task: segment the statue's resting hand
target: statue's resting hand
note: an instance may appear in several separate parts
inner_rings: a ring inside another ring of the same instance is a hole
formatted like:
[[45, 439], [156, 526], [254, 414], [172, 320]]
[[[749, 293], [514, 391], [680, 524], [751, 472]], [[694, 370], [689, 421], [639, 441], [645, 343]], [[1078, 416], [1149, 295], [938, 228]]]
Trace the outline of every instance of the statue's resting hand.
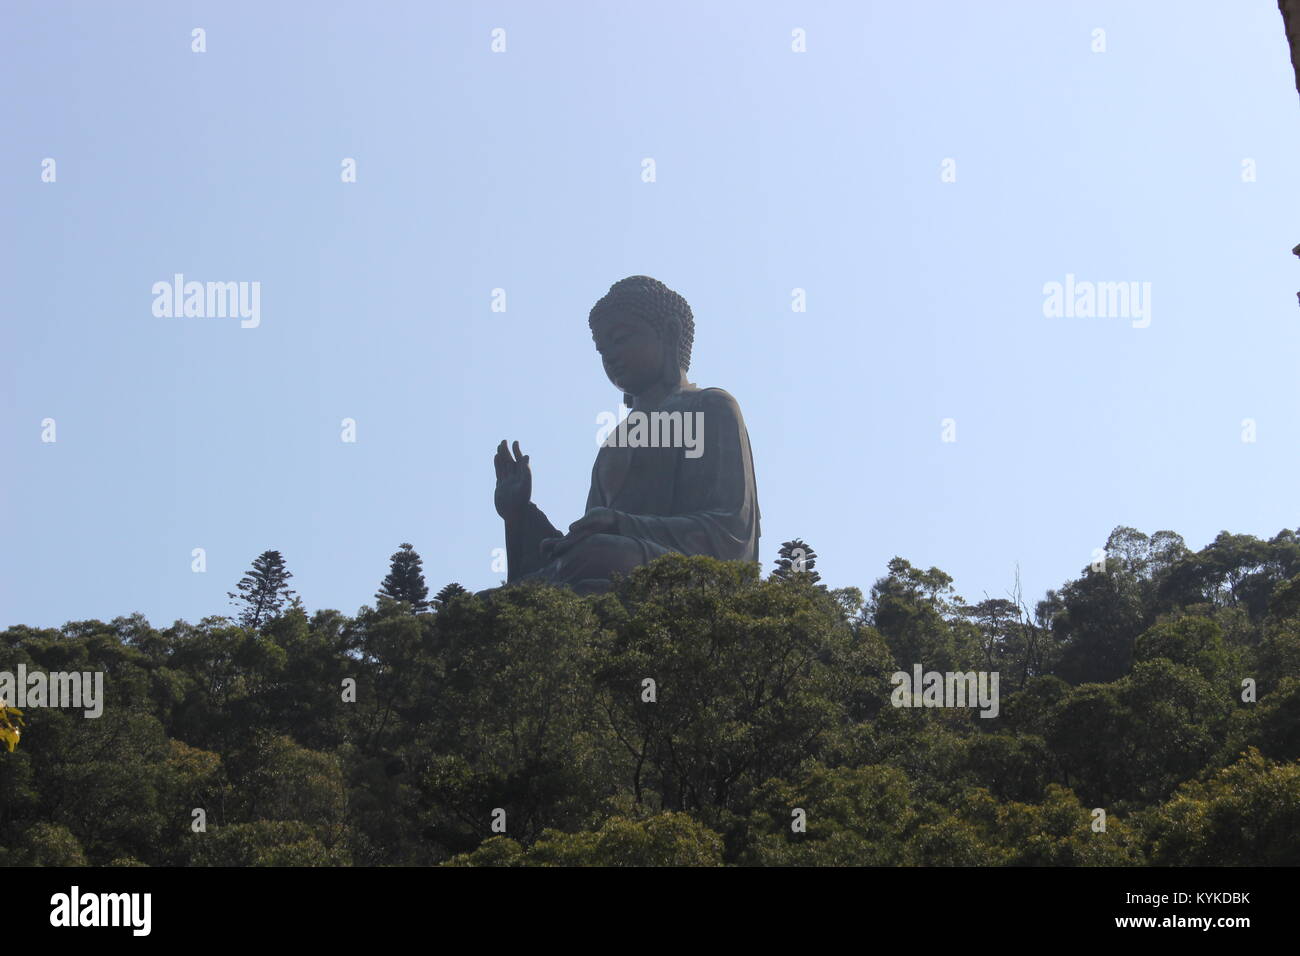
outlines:
[[561, 538], [550, 538], [542, 542], [543, 555], [547, 557], [557, 557], [569, 551], [574, 545], [595, 534], [616, 532], [618, 527], [618, 513], [606, 507], [594, 507], [570, 526], [569, 533]]
[[496, 482], [494, 501], [497, 513], [505, 520], [510, 521], [520, 517], [531, 500], [531, 473], [528, 455], [522, 455], [517, 440], [513, 444], [513, 456], [507, 446], [507, 442], [503, 439], [497, 449], [494, 459]]

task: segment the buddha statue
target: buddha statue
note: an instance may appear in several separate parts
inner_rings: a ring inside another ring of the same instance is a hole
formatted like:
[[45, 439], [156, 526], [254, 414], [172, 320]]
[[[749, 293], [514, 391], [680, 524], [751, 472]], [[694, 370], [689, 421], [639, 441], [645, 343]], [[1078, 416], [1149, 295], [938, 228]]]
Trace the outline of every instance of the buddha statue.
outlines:
[[504, 521], [509, 583], [539, 579], [586, 594], [608, 591], [614, 578], [669, 552], [757, 562], [760, 516], [748, 434], [737, 402], [722, 388], [698, 388], [687, 380], [694, 335], [693, 311], [682, 297], [651, 277], [632, 276], [615, 283], [590, 311], [589, 326], [605, 372], [631, 411], [600, 447], [592, 471], [591, 485], [584, 514], [561, 534], [532, 501], [530, 459], [515, 440], [511, 448], [504, 439], [496, 449], [495, 507]]

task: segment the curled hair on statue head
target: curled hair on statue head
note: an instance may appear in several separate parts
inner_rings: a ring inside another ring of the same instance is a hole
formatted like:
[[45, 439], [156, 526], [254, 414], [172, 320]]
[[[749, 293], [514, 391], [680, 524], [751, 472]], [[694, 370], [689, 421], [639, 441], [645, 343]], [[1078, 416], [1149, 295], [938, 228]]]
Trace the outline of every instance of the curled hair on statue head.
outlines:
[[630, 276], [613, 284], [608, 291], [592, 308], [589, 315], [589, 327], [594, 331], [597, 321], [618, 314], [634, 314], [646, 320], [667, 340], [669, 331], [676, 334], [677, 346], [676, 367], [683, 373], [689, 369], [694, 333], [693, 314], [686, 300], [661, 282], [648, 276]]

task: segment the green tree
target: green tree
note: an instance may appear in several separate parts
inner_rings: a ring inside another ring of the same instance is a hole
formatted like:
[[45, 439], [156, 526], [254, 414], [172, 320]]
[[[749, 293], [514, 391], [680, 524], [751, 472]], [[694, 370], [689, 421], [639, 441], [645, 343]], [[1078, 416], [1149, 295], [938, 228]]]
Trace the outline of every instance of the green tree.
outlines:
[[1189, 615], [1173, 619], [1162, 620], [1138, 637], [1135, 647], [1135, 659], [1139, 661], [1153, 660], [1161, 658], [1196, 669], [1207, 680], [1221, 685], [1229, 680], [1231, 656], [1223, 640], [1222, 630], [1215, 621], [1199, 616]]
[[1213, 774], [1207, 780], [1186, 783], [1172, 799], [1147, 813], [1145, 830], [1150, 862], [1162, 866], [1300, 866], [1300, 764], [1271, 762], [1252, 748], [1241, 760]]
[[287, 582], [294, 576], [287, 569], [279, 551], [267, 550], [255, 559], [251, 568], [237, 585], [237, 592], [228, 592], [232, 604], [240, 608], [238, 619], [240, 625], [250, 630], [256, 630], [266, 622], [278, 616], [282, 608], [297, 593], [287, 588]]
[[1108, 558], [1106, 570], [1085, 571], [1083, 577], [1066, 585], [1060, 592], [1049, 591], [1047, 599], [1039, 604], [1038, 615], [1050, 625], [1054, 640], [1061, 645], [1060, 676], [1073, 683], [1114, 681], [1130, 671], [1132, 665], [1134, 641], [1147, 625], [1149, 616], [1143, 602], [1143, 589], [1140, 580], [1118, 560]]
[[444, 607], [457, 597], [468, 593], [466, 589], [458, 583], [453, 582], [446, 585], [438, 591], [434, 599], [434, 604], [440, 609]]
[[471, 853], [459, 855], [445, 864], [451, 866], [651, 866], [722, 866], [723, 839], [686, 813], [666, 812], [638, 820], [616, 815], [605, 821], [599, 830], [570, 833], [549, 829], [526, 851], [518, 842], [502, 836], [491, 837]]
[[814, 583], [820, 581], [821, 576], [815, 569], [817, 556], [815, 551], [801, 539], [796, 538], [781, 545], [775, 569], [771, 576], [780, 579], [787, 579], [797, 574], [807, 575], [809, 580]]
[[899, 865], [908, 862], [908, 844], [924, 817], [915, 802], [910, 781], [902, 770], [884, 765], [833, 769], [814, 764], [796, 783], [774, 780], [760, 791], [750, 822], [750, 836], [741, 861], [751, 865], [806, 866], [810, 865], [861, 866]]
[[1094, 806], [1113, 806], [1117, 801], [1146, 802], [1165, 798], [1175, 787], [1208, 765], [1225, 730], [1231, 703], [1223, 688], [1217, 690], [1193, 668], [1158, 659], [1139, 663], [1131, 675], [1109, 684], [1085, 684], [1074, 688], [1056, 706], [1046, 740], [1064, 774], [1065, 782]]
[[760, 580], [757, 565], [669, 554], [629, 574], [610, 599], [598, 605], [608, 639], [597, 676], [600, 709], [626, 757], [627, 785], [635, 801], [658, 809], [693, 811], [707, 826], [722, 827], [728, 815], [747, 813], [751, 791], [769, 778], [790, 773], [834, 742], [842, 712], [878, 687], [881, 663], [871, 643], [856, 640], [836, 600], [805, 577]]
[[967, 792], [955, 807], [956, 816], [970, 825], [981, 840], [993, 847], [1002, 864], [1016, 866], [1114, 866], [1139, 864], [1143, 860], [1139, 831], [1112, 809], [1106, 812], [1103, 830], [1095, 808], [1086, 805], [1068, 788], [1051, 783], [1039, 803], [998, 802], [986, 790], [976, 789]]
[[591, 823], [593, 813], [613, 790], [612, 752], [600, 739], [592, 682], [599, 628], [588, 602], [566, 589], [526, 584], [459, 598], [432, 615], [431, 643], [435, 662], [418, 691], [428, 708], [429, 722], [405, 753], [405, 772], [418, 790], [419, 822], [427, 840], [448, 856], [470, 850], [492, 835], [493, 809], [504, 809], [508, 835], [527, 847], [546, 829], [579, 830]]
[[82, 867], [87, 865], [87, 860], [76, 836], [65, 825], [37, 822], [25, 831], [18, 845], [13, 864], [33, 866]]
[[964, 617], [965, 602], [955, 594], [950, 576], [937, 568], [926, 570], [914, 567], [906, 559], [895, 557], [888, 564], [888, 574], [873, 585], [869, 610], [869, 620], [886, 640], [900, 669], [910, 671], [914, 664], [921, 663], [927, 670], [950, 671], [973, 669], [981, 658], [977, 631]]
[[374, 596], [378, 599], [384, 597], [409, 603], [415, 612], [419, 613], [428, 607], [428, 590], [422, 571], [422, 559], [410, 543], [401, 543], [398, 551], [391, 556], [389, 573], [382, 582], [380, 591]]
[[243, 867], [253, 866], [268, 867], [333, 866], [347, 865], [350, 861], [345, 849], [341, 847], [331, 849], [323, 844], [308, 825], [297, 821], [261, 820], [249, 823], [237, 823], [214, 827], [202, 834], [193, 834], [189, 837], [190, 865], [199, 866]]

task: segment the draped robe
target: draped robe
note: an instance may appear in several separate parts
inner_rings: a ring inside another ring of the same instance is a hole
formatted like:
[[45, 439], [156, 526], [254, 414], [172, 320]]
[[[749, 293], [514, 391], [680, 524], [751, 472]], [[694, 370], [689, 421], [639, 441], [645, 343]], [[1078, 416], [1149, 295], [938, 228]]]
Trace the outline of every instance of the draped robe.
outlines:
[[681, 412], [683, 416], [701, 413], [702, 437], [698, 457], [688, 457], [688, 447], [629, 447], [625, 422], [600, 448], [593, 466], [586, 511], [602, 506], [615, 512], [616, 527], [612, 532], [587, 535], [559, 556], [549, 560], [539, 551], [542, 540], [562, 535], [531, 501], [520, 520], [507, 524], [507, 550], [509, 581], [539, 579], [571, 587], [580, 593], [597, 593], [609, 589], [612, 574], [625, 573], [666, 553], [706, 555], [725, 560], [757, 561], [760, 519], [749, 439], [738, 404], [726, 390], [685, 385], [672, 391], [656, 408], [641, 411]]

